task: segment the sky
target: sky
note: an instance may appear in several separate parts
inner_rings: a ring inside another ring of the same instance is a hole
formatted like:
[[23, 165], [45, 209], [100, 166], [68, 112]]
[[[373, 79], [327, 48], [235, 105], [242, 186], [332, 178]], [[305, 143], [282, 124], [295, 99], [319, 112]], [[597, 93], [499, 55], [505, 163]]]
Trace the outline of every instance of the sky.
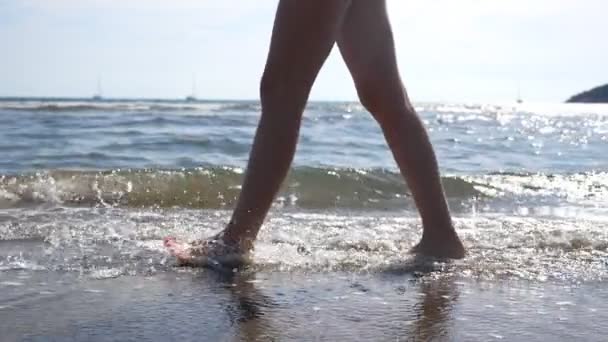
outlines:
[[[0, 96], [90, 97], [95, 91], [100, 78], [104, 97], [133, 98], [182, 98], [190, 93], [194, 77], [197, 97], [209, 99], [257, 99], [260, 76], [264, 66], [277, 0], [0, 0]], [[413, 101], [488, 102], [514, 101], [519, 89], [524, 100], [535, 102], [561, 102], [576, 93], [608, 82], [608, 46], [605, 35], [608, 30], [608, 0], [388, 0], [389, 13], [395, 36], [400, 73]], [[312, 100], [357, 100], [350, 76], [335, 48], [319, 75], [311, 95]]]

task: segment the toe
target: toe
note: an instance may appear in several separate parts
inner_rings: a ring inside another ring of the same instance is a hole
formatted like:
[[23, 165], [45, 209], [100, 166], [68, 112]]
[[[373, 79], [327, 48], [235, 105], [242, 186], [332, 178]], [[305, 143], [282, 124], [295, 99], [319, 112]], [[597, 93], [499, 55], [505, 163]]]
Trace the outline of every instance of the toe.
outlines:
[[176, 243], [176, 239], [177, 238], [168, 236], [163, 239], [163, 244], [167, 247], [168, 247], [172, 244], [174, 244]]

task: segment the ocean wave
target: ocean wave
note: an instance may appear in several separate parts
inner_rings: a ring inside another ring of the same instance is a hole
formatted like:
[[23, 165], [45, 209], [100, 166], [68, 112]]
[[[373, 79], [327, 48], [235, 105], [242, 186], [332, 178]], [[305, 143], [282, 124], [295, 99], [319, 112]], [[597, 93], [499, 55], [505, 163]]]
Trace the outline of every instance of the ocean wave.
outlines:
[[[88, 112], [93, 111], [116, 112], [207, 112], [211, 114], [250, 113], [259, 113], [261, 109], [260, 101], [205, 101], [187, 102], [176, 100], [105, 100], [101, 101], [87, 100], [29, 100], [13, 101], [0, 100], [0, 109], [20, 111], [37, 112]], [[307, 106], [307, 110], [325, 113], [340, 113], [363, 112], [364, 108], [358, 103], [311, 102]]]
[[189, 103], [177, 101], [122, 101], [118, 100], [106, 101], [91, 101], [87, 100], [77, 101], [69, 101], [0, 101], [0, 109], [7, 110], [33, 112], [65, 113], [84, 112], [187, 112], [199, 112], [203, 111], [210, 112], [220, 109], [225, 106], [224, 104], [211, 102]]
[[[207, 101], [187, 102], [176, 100], [106, 100], [102, 101], [84, 100], [35, 100], [9, 101], [0, 99], [0, 109], [5, 110], [32, 112], [68, 113], [79, 112], [152, 112], [198, 113], [205, 112], [209, 115], [221, 115], [252, 113], [259, 113], [261, 109], [260, 101]], [[306, 110], [326, 114], [349, 114], [355, 112], [365, 112], [365, 110], [359, 103], [351, 102], [338, 103], [334, 102], [311, 102], [307, 104]]]
[[[203, 208], [211, 209], [232, 208], [239, 193], [243, 175], [243, 169], [231, 167], [209, 167], [177, 170], [145, 169], [98, 171], [51, 171], [32, 174], [0, 176], [0, 207], [6, 208], [48, 204], [76, 206], [162, 207]], [[480, 208], [492, 201], [514, 209], [527, 204], [547, 206], [561, 204], [597, 206], [608, 202], [608, 173], [596, 173], [561, 175], [495, 173], [484, 175], [447, 176], [441, 179], [452, 207], [462, 205], [470, 209]], [[411, 194], [399, 173], [381, 169], [347, 169], [312, 167], [297, 167], [291, 171], [275, 202], [276, 206], [312, 209], [354, 209], [397, 210], [414, 208]]]
[[235, 103], [225, 104], [215, 109], [214, 111], [219, 112], [240, 112], [238, 113], [247, 112], [259, 112], [261, 109], [261, 105], [257, 102], [239, 102]]
[[[54, 204], [83, 206], [102, 205], [141, 207], [225, 208], [233, 205], [239, 192], [243, 174], [243, 169], [228, 167], [214, 167], [177, 170], [157, 170], [153, 169], [98, 171], [52, 171], [33, 174], [12, 176], [0, 176], [0, 207], [16, 207], [40, 204]], [[400, 208], [412, 201], [400, 174], [385, 170], [367, 170], [300, 167], [292, 171], [276, 201], [277, 205], [307, 208], [359, 208], [386, 209]], [[471, 182], [457, 177], [445, 177], [443, 181], [449, 197], [466, 199], [484, 195]]]
[[[0, 102], [0, 109], [7, 110], [35, 112], [48, 112], [52, 113], [63, 112], [69, 113], [78, 112], [151, 112], [200, 113], [229, 115], [233, 113], [259, 113], [261, 109], [260, 101], [254, 100], [239, 101], [217, 100], [202, 100], [190, 102], [181, 100], [159, 99], [112, 99], [98, 100], [86, 99], [2, 98]], [[498, 104], [491, 104], [429, 103], [417, 103], [415, 109], [422, 114], [430, 113], [465, 116], [469, 116], [477, 118], [492, 118], [518, 114], [531, 114], [546, 117], [594, 116], [603, 117], [608, 116], [608, 105], [602, 104], [527, 103], [521, 104], [506, 103]], [[307, 111], [329, 114], [348, 115], [352, 113], [366, 112], [365, 108], [358, 102], [328, 102], [312, 101], [307, 104]]]

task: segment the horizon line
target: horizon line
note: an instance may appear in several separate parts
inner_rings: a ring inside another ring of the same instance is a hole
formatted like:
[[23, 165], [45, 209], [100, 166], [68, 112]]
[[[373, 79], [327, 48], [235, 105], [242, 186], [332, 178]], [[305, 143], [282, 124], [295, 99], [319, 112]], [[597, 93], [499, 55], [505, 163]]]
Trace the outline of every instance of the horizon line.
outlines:
[[[76, 101], [99, 102], [141, 101], [156, 101], [179, 102], [201, 103], [224, 102], [236, 101], [237, 102], [260, 102], [260, 98], [197, 98], [193, 100], [189, 100], [186, 96], [182, 97], [108, 97], [102, 96], [99, 100], [91, 96], [84, 97], [70, 96], [18, 96], [14, 95], [8, 96], [4, 95], [0, 95], [0, 101], [18, 101], [23, 100], [46, 101]], [[460, 104], [504, 104], [514, 102], [518, 99], [512, 100], [476, 101], [470, 101], [466, 100], [460, 101], [436, 100], [413, 100], [412, 103], [437, 103]], [[334, 100], [320, 99], [310, 99], [306, 102], [344, 103], [360, 103], [360, 100], [348, 100], [338, 99]], [[562, 101], [524, 101], [523, 104], [529, 103], [562, 104], [568, 104], [567, 100]]]

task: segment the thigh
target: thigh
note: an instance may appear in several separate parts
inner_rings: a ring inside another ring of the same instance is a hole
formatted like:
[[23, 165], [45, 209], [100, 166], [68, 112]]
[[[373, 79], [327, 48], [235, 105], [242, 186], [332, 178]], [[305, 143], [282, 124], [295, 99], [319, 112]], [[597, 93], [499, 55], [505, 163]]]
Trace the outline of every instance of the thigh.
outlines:
[[354, 0], [343, 22], [337, 41], [341, 54], [357, 86], [367, 86], [371, 83], [382, 88], [397, 87], [399, 91], [403, 91], [398, 71], [392, 30], [388, 18], [385, 0]]
[[294, 83], [311, 86], [325, 60], [329, 54], [337, 38], [346, 12], [351, 2], [350, 0], [280, 0], [277, 10], [274, 24], [268, 57], [264, 74], [264, 79], [273, 83], [280, 83], [288, 86]]

